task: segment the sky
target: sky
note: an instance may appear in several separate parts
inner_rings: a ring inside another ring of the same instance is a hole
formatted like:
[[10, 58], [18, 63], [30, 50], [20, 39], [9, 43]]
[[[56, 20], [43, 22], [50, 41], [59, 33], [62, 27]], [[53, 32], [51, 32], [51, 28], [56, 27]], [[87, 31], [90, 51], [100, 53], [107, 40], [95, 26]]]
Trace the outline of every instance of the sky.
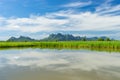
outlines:
[[120, 39], [120, 0], [0, 0], [0, 40], [6, 40], [12, 36], [16, 37], [23, 36], [28, 36], [32, 38], [39, 39], [47, 37], [49, 34], [54, 33], [72, 34], [75, 36], [85, 36], [89, 37], [100, 36], [107, 36], [111, 38], [118, 39]]

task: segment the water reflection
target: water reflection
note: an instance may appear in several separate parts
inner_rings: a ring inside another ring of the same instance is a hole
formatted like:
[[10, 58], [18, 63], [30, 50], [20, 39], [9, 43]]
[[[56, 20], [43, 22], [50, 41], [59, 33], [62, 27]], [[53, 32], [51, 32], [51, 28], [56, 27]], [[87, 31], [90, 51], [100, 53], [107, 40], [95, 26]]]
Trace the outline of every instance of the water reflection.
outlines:
[[115, 53], [113, 54], [109, 54], [105, 52], [99, 52], [83, 50], [60, 50], [34, 49], [15, 50], [11, 50], [0, 51], [0, 78], [2, 78], [2, 80], [31, 80], [35, 79], [50, 80], [89, 80], [118, 80], [120, 79], [119, 75], [120, 77], [120, 54]]

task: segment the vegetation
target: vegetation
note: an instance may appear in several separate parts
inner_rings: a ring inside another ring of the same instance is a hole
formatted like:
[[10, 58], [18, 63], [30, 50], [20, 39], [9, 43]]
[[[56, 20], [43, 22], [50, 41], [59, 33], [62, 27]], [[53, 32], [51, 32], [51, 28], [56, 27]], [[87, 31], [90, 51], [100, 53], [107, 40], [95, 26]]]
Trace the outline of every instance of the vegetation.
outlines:
[[100, 38], [98, 38], [98, 41], [104, 41], [104, 39]]
[[35, 48], [33, 47], [42, 48], [52, 48], [63, 49], [67, 48], [68, 49], [80, 49], [84, 48], [85, 49], [100, 50], [116, 51], [120, 51], [120, 41], [55, 41], [51, 42], [53, 41], [49, 42], [51, 41], [45, 42], [46, 41], [42, 41], [40, 42], [0, 42], [0, 48], [8, 48], [23, 47], [21, 48], [26, 47], [31, 47]]

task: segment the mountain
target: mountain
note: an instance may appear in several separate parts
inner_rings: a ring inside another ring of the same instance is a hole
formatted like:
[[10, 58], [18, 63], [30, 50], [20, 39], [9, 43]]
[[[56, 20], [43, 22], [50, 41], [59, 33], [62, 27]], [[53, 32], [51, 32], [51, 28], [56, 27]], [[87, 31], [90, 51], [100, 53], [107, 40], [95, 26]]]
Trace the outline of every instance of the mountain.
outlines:
[[74, 36], [70, 34], [64, 34], [59, 33], [55, 34], [51, 34], [47, 37], [43, 39], [39, 40], [36, 40], [29, 37], [21, 36], [19, 38], [13, 37], [9, 38], [7, 41], [14, 41], [12, 42], [16, 41], [17, 43], [17, 41], [21, 42], [25, 41], [23, 42], [28, 41], [95, 41], [100, 40], [98, 41], [111, 40], [109, 38], [104, 36], [102, 37], [92, 37], [88, 38], [86, 37]]
[[57, 33], [59, 34], [51, 34], [46, 38], [42, 39], [44, 42], [44, 40], [47, 41], [66, 41], [79, 40], [82, 38], [78, 37], [74, 37], [73, 35], [67, 34], [63, 35], [65, 34]]
[[22, 42], [29, 41], [34, 41], [36, 40], [29, 37], [21, 36], [19, 38], [13, 37], [10, 38], [6, 41], [14, 41], [12, 42], [16, 41], [20, 42], [18, 41]]
[[46, 38], [42, 39], [42, 41], [82, 41], [80, 40], [85, 41], [94, 41], [99, 39], [100, 38], [101, 40], [105, 40], [109, 37], [102, 36], [104, 37], [94, 37], [89, 38], [85, 37], [75, 36], [68, 34], [64, 34], [59, 33], [55, 34], [51, 34]]

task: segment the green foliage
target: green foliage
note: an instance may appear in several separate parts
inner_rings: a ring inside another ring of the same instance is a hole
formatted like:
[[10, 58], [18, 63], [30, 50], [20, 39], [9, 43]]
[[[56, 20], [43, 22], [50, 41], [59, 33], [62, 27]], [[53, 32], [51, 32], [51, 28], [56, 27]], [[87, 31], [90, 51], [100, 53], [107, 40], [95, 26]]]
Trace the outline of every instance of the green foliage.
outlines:
[[42, 48], [55, 48], [62, 49], [66, 48], [71, 49], [79, 49], [83, 48], [88, 49], [94, 49], [103, 50], [101, 49], [108, 50], [114, 50], [112, 51], [116, 50], [116, 51], [120, 50], [120, 41], [53, 41], [49, 42], [51, 41], [44, 42], [46, 41], [42, 41], [40, 42], [0, 42], [0, 48], [8, 48], [23, 47], [21, 48], [26, 47], [31, 47], [35, 48], [33, 47]]
[[100, 38], [98, 38], [98, 41], [104, 41], [104, 39]]
[[87, 41], [87, 40], [86, 36], [82, 38], [82, 41]]
[[110, 38], [106, 38], [106, 41], [111, 41]]

